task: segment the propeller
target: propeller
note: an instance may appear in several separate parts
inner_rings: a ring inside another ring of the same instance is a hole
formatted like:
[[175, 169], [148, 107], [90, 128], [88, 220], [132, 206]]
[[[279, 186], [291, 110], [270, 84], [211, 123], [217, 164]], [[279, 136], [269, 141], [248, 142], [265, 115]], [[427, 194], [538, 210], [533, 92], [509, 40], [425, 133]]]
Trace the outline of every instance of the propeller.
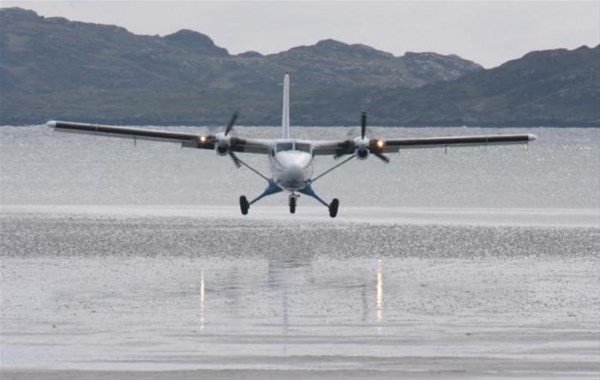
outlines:
[[[238, 111], [234, 112], [225, 130], [225, 131], [224, 135], [227, 136], [232, 130], [236, 122], [239, 115]], [[239, 168], [242, 166], [240, 161], [233, 151], [229, 148], [227, 152], [236, 167]]]
[[390, 162], [390, 159], [386, 156], [381, 153], [380, 153], [376, 151], [371, 151], [371, 153], [381, 160], [386, 164]]
[[228, 154], [231, 158], [236, 167], [239, 168], [242, 166], [240, 161], [238, 157], [233, 153], [234, 152], [230, 150], [229, 149]]
[[234, 164], [237, 168], [241, 168], [242, 164], [240, 160], [231, 149], [232, 139], [235, 139], [235, 137], [228, 136], [233, 129], [234, 126], [238, 117], [238, 112], [234, 112], [231, 117], [225, 129], [224, 133], [220, 134], [217, 134], [217, 153], [223, 156], [226, 154], [230, 156]]
[[365, 138], [366, 130], [367, 116], [366, 112], [363, 111], [361, 114], [361, 139], [363, 139]]
[[238, 111], [234, 112], [225, 130], [224, 135], [227, 136], [231, 131], [232, 130], [239, 115]]
[[[383, 146], [381, 140], [377, 140], [371, 139], [368, 144], [368, 148], [363, 145], [364, 144], [367, 126], [367, 113], [363, 111], [361, 114], [361, 138], [358, 142], [359, 146], [359, 149], [367, 149], [367, 155], [369, 152], [385, 163], [389, 163], [390, 159], [381, 152]], [[362, 158], [366, 160], [366, 155]], [[360, 159], [360, 153], [359, 156]]]

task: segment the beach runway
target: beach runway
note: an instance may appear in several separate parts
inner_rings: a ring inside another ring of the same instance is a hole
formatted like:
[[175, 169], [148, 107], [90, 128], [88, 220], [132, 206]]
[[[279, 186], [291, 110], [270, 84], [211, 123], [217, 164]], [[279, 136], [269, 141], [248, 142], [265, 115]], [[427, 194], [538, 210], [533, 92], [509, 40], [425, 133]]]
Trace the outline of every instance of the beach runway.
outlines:
[[334, 221], [307, 207], [294, 217], [267, 209], [245, 218], [235, 216], [235, 209], [113, 208], [81, 208], [8, 207], [1, 214], [1, 279], [0, 378], [5, 379], [261, 379], [270, 378], [293, 379], [318, 378], [335, 379], [437, 379], [460, 378], [597, 379], [600, 373], [599, 231], [592, 214], [574, 213], [568, 217], [569, 228], [558, 214], [531, 215], [520, 225], [505, 224], [506, 215], [456, 214], [426, 210], [397, 210], [374, 219], [372, 210], [352, 210]]

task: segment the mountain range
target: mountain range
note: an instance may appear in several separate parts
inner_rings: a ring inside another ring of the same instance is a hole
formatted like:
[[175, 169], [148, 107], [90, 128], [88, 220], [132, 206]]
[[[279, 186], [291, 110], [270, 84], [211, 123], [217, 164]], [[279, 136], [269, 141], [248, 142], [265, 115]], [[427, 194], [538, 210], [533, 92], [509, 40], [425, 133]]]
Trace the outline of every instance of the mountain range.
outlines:
[[38, 124], [50, 119], [58, 119], [117, 124], [216, 125], [225, 123], [233, 111], [240, 111], [240, 123], [244, 125], [278, 125], [281, 111], [281, 81], [284, 71], [292, 75], [292, 123], [296, 125], [357, 125], [361, 110], [369, 111], [370, 124], [383, 125], [576, 126], [600, 126], [600, 45], [593, 48], [583, 46], [571, 51], [563, 49], [533, 52], [492, 69], [485, 69], [476, 63], [454, 55], [409, 52], [399, 57], [364, 45], [325, 40], [310, 46], [300, 46], [276, 54], [264, 55], [252, 51], [235, 55], [218, 46], [206, 35], [190, 30], [181, 30], [165, 37], [137, 35], [117, 26], [76, 22], [61, 18], [40, 16], [32, 11], [16, 8], [1, 8], [0, 16], [0, 124]]

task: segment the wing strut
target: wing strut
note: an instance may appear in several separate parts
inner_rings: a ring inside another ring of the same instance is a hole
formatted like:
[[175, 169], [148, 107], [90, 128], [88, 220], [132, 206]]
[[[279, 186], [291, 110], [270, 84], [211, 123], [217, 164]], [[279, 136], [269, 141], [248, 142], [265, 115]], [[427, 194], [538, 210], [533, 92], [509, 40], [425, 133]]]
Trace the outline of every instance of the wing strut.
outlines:
[[335, 165], [319, 175], [314, 178], [313, 179], [311, 182], [312, 183], [316, 182], [315, 181], [329, 173], [338, 168], [344, 164], [348, 162], [356, 157], [356, 155], [353, 155], [341, 162], [336, 165]]
[[268, 182], [272, 181], [271, 180], [259, 171], [248, 164], [237, 156], [235, 156], [235, 160], [240, 164], [251, 170], [253, 172]]

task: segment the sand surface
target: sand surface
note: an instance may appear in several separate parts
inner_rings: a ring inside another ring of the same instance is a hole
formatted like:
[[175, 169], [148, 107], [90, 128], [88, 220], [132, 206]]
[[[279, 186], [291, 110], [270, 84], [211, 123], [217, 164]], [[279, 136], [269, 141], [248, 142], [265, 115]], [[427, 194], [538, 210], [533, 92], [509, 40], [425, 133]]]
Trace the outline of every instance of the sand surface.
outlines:
[[[373, 210], [350, 210], [350, 219], [335, 222], [308, 209], [295, 220], [267, 209], [251, 218], [236, 217], [231, 208], [195, 209], [188, 210], [175, 208], [5, 207], [1, 214], [1, 273], [0, 378], [5, 379], [278, 379], [326, 378], [331, 379], [419, 379], [476, 378], [597, 379], [600, 374], [599, 230], [592, 211], [513, 211], [393, 210], [373, 218]], [[452, 214], [464, 223], [447, 223]]]

